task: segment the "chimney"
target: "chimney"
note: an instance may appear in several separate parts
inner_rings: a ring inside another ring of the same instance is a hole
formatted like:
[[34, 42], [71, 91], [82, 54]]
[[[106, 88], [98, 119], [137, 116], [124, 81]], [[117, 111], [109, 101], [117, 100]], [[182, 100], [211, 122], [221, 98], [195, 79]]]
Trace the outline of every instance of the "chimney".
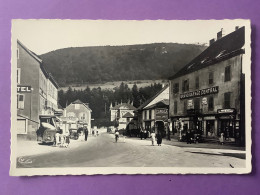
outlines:
[[235, 31], [239, 29], [239, 26], [236, 26], [235, 29]]
[[220, 29], [222, 30], [217, 33], [217, 40], [221, 39], [222, 37], [222, 31], [224, 29]]
[[214, 37], [213, 40], [212, 38], [209, 42], [209, 45], [212, 45], [215, 41]]

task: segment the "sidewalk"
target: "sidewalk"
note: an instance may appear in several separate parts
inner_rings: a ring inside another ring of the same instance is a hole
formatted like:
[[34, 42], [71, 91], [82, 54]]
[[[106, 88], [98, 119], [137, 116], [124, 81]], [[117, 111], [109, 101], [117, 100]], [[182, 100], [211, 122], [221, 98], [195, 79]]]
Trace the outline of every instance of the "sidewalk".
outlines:
[[[234, 150], [245, 151], [245, 147], [241, 147], [232, 145], [221, 145], [217, 143], [200, 143], [194, 144], [196, 143], [188, 144], [185, 142], [181, 142], [174, 138], [170, 138], [172, 139], [170, 141], [164, 138], [162, 142], [162, 144], [175, 146], [184, 148], [200, 148], [215, 149], [232, 150]], [[136, 139], [141, 140], [140, 138], [134, 137], [126, 137], [129, 139]], [[151, 142], [151, 138], [147, 138], [147, 139], [143, 141], [147, 141]]]
[[17, 141], [17, 151], [16, 149], [17, 154], [16, 156], [18, 157], [23, 156], [27, 156], [43, 154], [48, 153], [65, 151], [69, 151], [74, 149], [82, 145], [83, 144], [87, 144], [85, 143], [89, 142], [95, 138], [94, 136], [89, 136], [87, 142], [83, 141], [70, 139], [70, 143], [68, 147], [69, 148], [61, 147], [57, 146], [59, 147], [54, 146], [51, 144], [46, 144], [44, 145], [40, 144], [36, 141], [31, 141], [21, 140]]

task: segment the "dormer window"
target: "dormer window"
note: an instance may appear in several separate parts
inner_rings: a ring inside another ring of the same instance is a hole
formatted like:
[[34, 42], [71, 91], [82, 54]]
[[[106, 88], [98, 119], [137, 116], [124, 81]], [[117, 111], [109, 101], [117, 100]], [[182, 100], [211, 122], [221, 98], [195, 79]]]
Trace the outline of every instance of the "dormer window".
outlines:
[[227, 50], [224, 50], [220, 52], [216, 57], [217, 58], [221, 57], [226, 51]]

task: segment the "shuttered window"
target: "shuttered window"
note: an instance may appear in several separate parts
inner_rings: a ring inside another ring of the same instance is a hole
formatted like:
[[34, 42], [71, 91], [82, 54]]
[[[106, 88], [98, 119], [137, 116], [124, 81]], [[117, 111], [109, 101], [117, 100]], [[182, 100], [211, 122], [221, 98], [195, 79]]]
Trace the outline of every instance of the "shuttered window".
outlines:
[[224, 94], [224, 108], [230, 108], [231, 106], [231, 93], [229, 92], [225, 93]]
[[225, 82], [232, 80], [231, 79], [231, 66], [227, 66], [226, 68], [225, 66]]

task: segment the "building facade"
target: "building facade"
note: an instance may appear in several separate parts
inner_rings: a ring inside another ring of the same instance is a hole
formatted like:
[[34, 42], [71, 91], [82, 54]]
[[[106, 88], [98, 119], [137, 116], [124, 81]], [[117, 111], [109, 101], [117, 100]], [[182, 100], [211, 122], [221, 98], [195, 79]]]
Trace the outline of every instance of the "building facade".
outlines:
[[137, 117], [139, 129], [144, 129], [150, 132], [153, 130], [156, 133], [161, 132], [165, 137], [166, 133], [166, 129], [168, 122], [168, 117], [169, 97], [169, 85], [166, 85], [157, 94], [146, 101], [145, 103], [138, 107], [135, 113]]
[[88, 104], [81, 102], [83, 101], [77, 100], [73, 102], [64, 109], [64, 116], [62, 117], [61, 118], [63, 124], [61, 128], [66, 132], [63, 133], [68, 133], [70, 129], [77, 129], [81, 127], [86, 126], [90, 129], [91, 127], [91, 114], [92, 110], [89, 108]]
[[[57, 107], [54, 106], [53, 108], [48, 107], [48, 101], [52, 101], [54, 105], [57, 105], [57, 95], [58, 85], [54, 79], [54, 77], [50, 78], [50, 74], [44, 68], [42, 60], [36, 54], [31, 51], [26, 47], [19, 41], [17, 41], [17, 134], [19, 138], [26, 139], [36, 139], [36, 131], [39, 126], [39, 115], [46, 114], [52, 114]], [[55, 98], [51, 99], [48, 89], [50, 85], [54, 86], [53, 90], [55, 94]]]
[[123, 103], [116, 105], [113, 107], [111, 103], [110, 109], [110, 113], [111, 113], [110, 117], [111, 121], [113, 121], [118, 124], [118, 129], [126, 129], [126, 128], [128, 124], [132, 119], [134, 116], [134, 110], [136, 109], [133, 105], [126, 103]]
[[174, 133], [180, 133], [180, 130], [184, 132], [188, 130], [195, 130], [201, 133], [206, 137], [219, 137], [222, 133], [227, 140], [232, 141], [241, 141], [243, 144], [245, 137], [244, 122], [244, 76], [242, 72], [243, 56], [245, 50], [243, 49], [244, 43], [245, 29], [243, 27], [223, 37], [220, 36], [214, 43], [211, 39], [211, 45], [197, 57], [182, 69], [170, 78], [170, 99], [169, 114], [172, 121]]

